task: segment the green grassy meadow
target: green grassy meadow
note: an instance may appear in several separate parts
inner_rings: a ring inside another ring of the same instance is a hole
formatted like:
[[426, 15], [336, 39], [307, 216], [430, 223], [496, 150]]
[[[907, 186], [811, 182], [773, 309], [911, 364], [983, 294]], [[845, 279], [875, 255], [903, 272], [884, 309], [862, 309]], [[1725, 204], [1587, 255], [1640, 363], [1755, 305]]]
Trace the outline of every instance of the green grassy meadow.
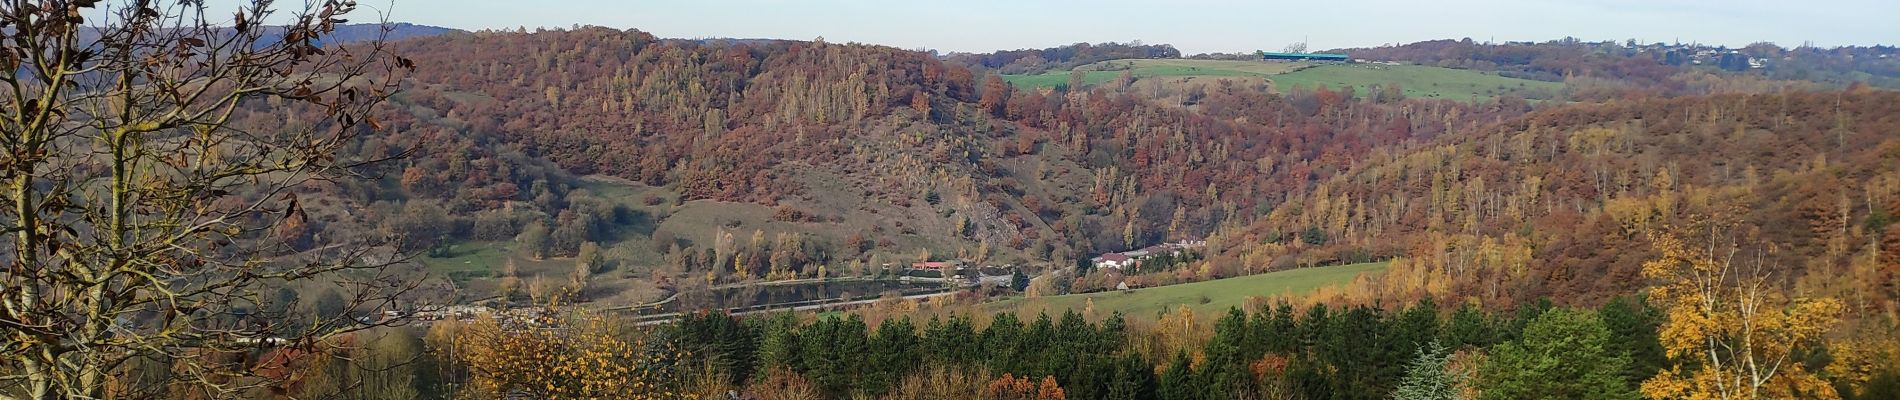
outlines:
[[537, 260], [522, 256], [514, 249], [516, 243], [509, 241], [470, 241], [450, 245], [441, 257], [422, 255], [415, 258], [434, 274], [439, 274], [459, 282], [491, 278], [500, 271], [508, 260], [513, 259], [523, 276], [543, 276], [564, 277], [572, 271], [575, 260], [571, 258], [552, 258]]
[[[1132, 70], [1132, 75], [1137, 78], [1158, 77], [1244, 77], [1263, 78], [1298, 70], [1312, 65], [1307, 63], [1290, 62], [1268, 62], [1223, 60], [1160, 59], [1127, 59], [1105, 61], [1074, 68], [1085, 72], [1084, 85], [1092, 85], [1113, 81], [1125, 70]], [[1019, 87], [1055, 87], [1067, 84], [1071, 71], [1064, 70], [1032, 75], [1003, 75], [1005, 80]]]
[[1283, 91], [1298, 88], [1312, 89], [1324, 85], [1335, 90], [1351, 86], [1362, 96], [1369, 93], [1369, 85], [1399, 84], [1408, 98], [1440, 98], [1458, 100], [1472, 100], [1514, 93], [1527, 98], [1551, 98], [1564, 88], [1562, 83], [1505, 77], [1483, 72], [1427, 66], [1398, 65], [1337, 64], [1316, 66], [1270, 77], [1277, 90]]
[[1242, 306], [1248, 297], [1306, 293], [1322, 287], [1343, 284], [1364, 273], [1383, 271], [1388, 262], [1305, 268], [1208, 281], [1120, 291], [1044, 297], [1032, 299], [1015, 298], [987, 304], [983, 307], [989, 312], [1017, 311], [1032, 314], [1039, 311], [1056, 314], [1065, 309], [1083, 310], [1089, 299], [1093, 299], [1096, 312], [1102, 315], [1118, 311], [1130, 317], [1150, 318], [1183, 305], [1192, 309], [1198, 315], [1215, 315], [1230, 308]]
[[[649, 241], [661, 222], [681, 207], [674, 206], [678, 194], [664, 189], [604, 178], [589, 178], [581, 180], [576, 190], [585, 190], [602, 199], [625, 206], [637, 212], [634, 222], [613, 227], [610, 240], [598, 243], [616, 270], [594, 276], [591, 285], [628, 289], [606, 300], [618, 302], [640, 302], [651, 300], [657, 292], [647, 280], [649, 271], [661, 265], [665, 260]], [[432, 275], [445, 278], [471, 296], [478, 297], [492, 295], [496, 286], [496, 276], [511, 259], [525, 280], [541, 278], [563, 281], [573, 271], [576, 260], [570, 257], [536, 259], [526, 256], [511, 239], [494, 241], [463, 241], [447, 245], [437, 254], [423, 254], [413, 258]], [[647, 198], [659, 198], [657, 204], [648, 204]]]

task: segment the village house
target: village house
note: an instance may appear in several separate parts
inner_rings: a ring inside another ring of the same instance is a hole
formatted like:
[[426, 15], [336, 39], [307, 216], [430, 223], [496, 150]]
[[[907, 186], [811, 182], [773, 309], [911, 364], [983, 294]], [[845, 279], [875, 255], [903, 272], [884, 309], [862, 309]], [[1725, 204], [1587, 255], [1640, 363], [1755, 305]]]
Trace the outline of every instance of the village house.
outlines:
[[945, 271], [954, 269], [957, 267], [954, 263], [946, 261], [939, 261], [937, 262], [916, 262], [911, 265], [911, 269], [918, 270], [926, 270]]
[[1120, 269], [1131, 264], [1131, 258], [1121, 253], [1107, 253], [1092, 260], [1096, 268], [1101, 269]]
[[1188, 249], [1206, 246], [1206, 241], [1194, 240], [1184, 240], [1179, 242], [1169, 243], [1164, 243], [1135, 250], [1115, 253], [1107, 253], [1091, 259], [1091, 264], [1098, 269], [1121, 269], [1139, 265], [1142, 260], [1161, 254], [1167, 254], [1171, 256], [1178, 256]]

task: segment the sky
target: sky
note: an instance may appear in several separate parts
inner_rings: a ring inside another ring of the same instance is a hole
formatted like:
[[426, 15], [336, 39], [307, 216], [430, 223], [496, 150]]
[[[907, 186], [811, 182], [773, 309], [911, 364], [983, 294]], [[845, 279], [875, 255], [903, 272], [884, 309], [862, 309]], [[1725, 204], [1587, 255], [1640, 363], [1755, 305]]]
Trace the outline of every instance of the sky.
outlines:
[[670, 38], [767, 38], [871, 43], [910, 49], [974, 52], [1059, 46], [1079, 42], [1171, 43], [1186, 54], [1280, 49], [1305, 40], [1311, 50], [1409, 43], [1422, 40], [1471, 38], [1478, 41], [1543, 41], [1571, 36], [1586, 40], [1704, 43], [1737, 47], [1763, 40], [1790, 47], [1809, 42], [1822, 46], [1892, 44], [1900, 41], [1900, 0], [1315, 0], [1291, 1], [1183, 0], [972, 0], [952, 1], [852, 0], [516, 0], [359, 0], [364, 12], [389, 11], [392, 20], [471, 30], [593, 25], [637, 29]]

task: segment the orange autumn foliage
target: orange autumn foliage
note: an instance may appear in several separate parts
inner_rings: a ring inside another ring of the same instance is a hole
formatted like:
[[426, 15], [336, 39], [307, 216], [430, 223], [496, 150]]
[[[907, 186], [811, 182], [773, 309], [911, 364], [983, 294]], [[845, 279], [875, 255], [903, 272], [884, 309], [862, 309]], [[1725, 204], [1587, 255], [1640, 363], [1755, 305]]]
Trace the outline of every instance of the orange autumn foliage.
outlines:
[[[1653, 240], [1659, 256], [1643, 265], [1643, 275], [1658, 282], [1648, 293], [1667, 315], [1657, 335], [1674, 365], [1640, 385], [1646, 398], [1669, 399], [1839, 398], [1831, 384], [1793, 358], [1799, 348], [1821, 339], [1837, 321], [1843, 306], [1832, 298], [1786, 299], [1760, 273], [1762, 267], [1737, 259], [1735, 247], [1712, 240], [1705, 246], [1692, 245], [1672, 234], [1661, 234]], [[1714, 238], [1723, 229], [1710, 229]]]
[[1006, 373], [990, 382], [983, 390], [980, 398], [986, 400], [1062, 400], [1066, 399], [1066, 395], [1053, 376], [1045, 376], [1039, 381], [1033, 381], [1026, 377], [1018, 377]]

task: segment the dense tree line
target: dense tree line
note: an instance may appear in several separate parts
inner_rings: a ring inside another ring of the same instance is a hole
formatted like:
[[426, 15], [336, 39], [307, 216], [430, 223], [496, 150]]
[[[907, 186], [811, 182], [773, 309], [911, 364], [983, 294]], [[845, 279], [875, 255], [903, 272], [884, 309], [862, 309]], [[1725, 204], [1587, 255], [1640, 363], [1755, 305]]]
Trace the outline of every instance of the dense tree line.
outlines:
[[[1487, 375], [1503, 393], [1535, 394], [1573, 383], [1582, 391], [1608, 390], [1600, 398], [1632, 398], [1635, 386], [1658, 371], [1663, 356], [1654, 336], [1661, 316], [1645, 303], [1624, 297], [1597, 311], [1576, 311], [1544, 305], [1490, 314], [1468, 304], [1447, 315], [1429, 300], [1394, 312], [1370, 306], [1297, 308], [1285, 301], [1252, 313], [1234, 309], [1216, 319], [1206, 337], [1169, 338], [1189, 332], [1163, 326], [1132, 332], [1120, 314], [1094, 324], [1072, 309], [1057, 319], [1043, 313], [1027, 324], [1010, 313], [998, 314], [982, 324], [967, 316], [933, 317], [920, 326], [908, 318], [887, 321], [873, 329], [855, 316], [822, 318], [805, 324], [790, 315], [738, 320], [721, 315], [697, 314], [668, 329], [672, 338], [738, 386], [765, 371], [783, 368], [801, 374], [833, 397], [888, 394], [905, 376], [937, 367], [1022, 376], [1052, 376], [1068, 395], [1077, 398], [1223, 398], [1292, 395], [1307, 398], [1387, 398], [1405, 374], [1402, 365], [1433, 345], [1466, 352], [1497, 348], [1497, 370]], [[1579, 357], [1563, 363], [1580, 365], [1578, 370], [1540, 370], [1550, 357]], [[1189, 315], [1171, 315], [1156, 324], [1202, 324]], [[1557, 346], [1570, 355], [1556, 356], [1543, 346]], [[1583, 335], [1581, 346], [1567, 341], [1570, 335]], [[1180, 345], [1141, 345], [1150, 341]]]
[[1573, 38], [1536, 43], [1522, 42], [1492, 43], [1478, 43], [1467, 38], [1460, 40], [1445, 39], [1417, 42], [1403, 45], [1341, 50], [1359, 59], [1404, 61], [1457, 68], [1511, 72], [1513, 76], [1550, 81], [1560, 81], [1570, 75], [1598, 75], [1628, 80], [1642, 84], [1653, 84], [1667, 81], [1667, 76], [1677, 71], [1655, 57], [1642, 54], [1642, 49], [1615, 42], [1585, 42]]
[[1837, 88], [1859, 83], [1890, 87], [1900, 86], [1900, 60], [1892, 57], [1899, 53], [1891, 46], [1847, 46], [1831, 48], [1808, 46], [1785, 48], [1765, 41], [1741, 47], [1605, 41], [1586, 41], [1570, 38], [1540, 42], [1479, 43], [1467, 38], [1459, 40], [1445, 39], [1386, 46], [1336, 50], [1360, 59], [1407, 62], [1473, 70], [1495, 71], [1508, 76], [1549, 81], [1584, 82], [1583, 77], [1612, 80], [1617, 92], [1675, 96], [1719, 93], [1723, 90], [1696, 82], [1711, 72], [1742, 78], [1756, 77], [1774, 80], [1821, 82]]
[[1102, 61], [1133, 58], [1180, 58], [1182, 53], [1170, 45], [1164, 44], [1149, 45], [1138, 41], [1126, 44], [1111, 42], [1095, 44], [1083, 43], [1040, 49], [1007, 50], [988, 53], [955, 53], [943, 57], [947, 62], [964, 65], [976, 70], [991, 70], [1004, 74], [1037, 74], [1049, 71], [1062, 71]]
[[[1234, 308], [1208, 321], [1183, 308], [1150, 323], [1132, 325], [1119, 313], [1096, 321], [1071, 310], [1056, 318], [1043, 313], [1026, 322], [1010, 312], [980, 318], [957, 314], [920, 320], [904, 317], [869, 325], [856, 314], [813, 318], [784, 314], [743, 318], [714, 314], [696, 314], [668, 327], [627, 330], [578, 319], [570, 330], [509, 330], [492, 322], [440, 325], [420, 339], [408, 330], [384, 335], [349, 359], [295, 358], [298, 365], [324, 369], [291, 382], [303, 394], [338, 389], [368, 398], [388, 398], [385, 393], [417, 393], [423, 397], [545, 393], [550, 388], [577, 390], [615, 382], [684, 396], [738, 394], [768, 398], [971, 398], [1203, 399], [1264, 398], [1346, 399], [1423, 398], [1508, 399], [1535, 398], [1631, 399], [1673, 365], [1658, 334], [1668, 327], [1663, 310], [1639, 298], [1620, 297], [1596, 309], [1557, 307], [1545, 301], [1512, 310], [1484, 310], [1469, 302], [1449, 310], [1428, 300], [1405, 307], [1295, 305], [1282, 301], [1249, 312]], [[1804, 396], [1864, 398], [1895, 389], [1892, 380], [1857, 381], [1850, 374], [1822, 374], [1826, 386]], [[411, 357], [418, 362], [384, 366], [410, 379], [368, 382], [352, 365], [386, 363], [393, 357]], [[563, 367], [600, 362], [631, 367], [626, 374]], [[1826, 364], [1822, 348], [1794, 362]], [[1891, 365], [1874, 373], [1892, 375]]]

